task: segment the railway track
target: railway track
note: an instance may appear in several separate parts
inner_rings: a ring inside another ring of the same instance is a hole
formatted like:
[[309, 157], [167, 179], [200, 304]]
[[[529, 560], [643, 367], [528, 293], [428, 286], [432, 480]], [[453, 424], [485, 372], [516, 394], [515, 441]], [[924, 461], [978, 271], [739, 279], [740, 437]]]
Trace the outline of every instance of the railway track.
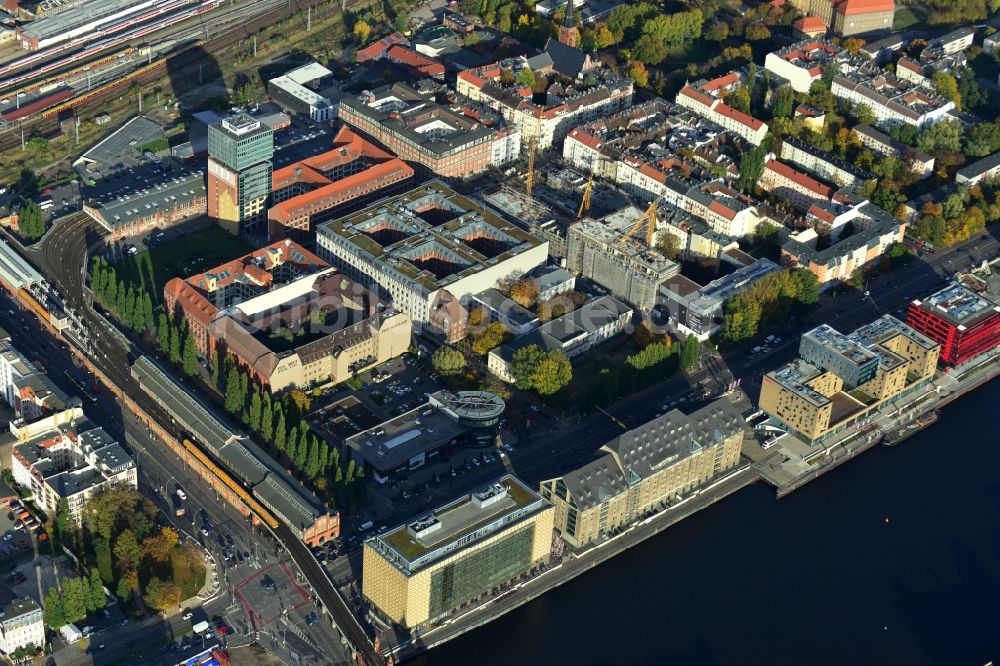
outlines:
[[[47, 110], [42, 114], [21, 120], [18, 124], [0, 130], [0, 151], [19, 150], [22, 140], [26, 141], [33, 137], [51, 137], [59, 130], [59, 116], [69, 111], [78, 116], [100, 108], [107, 102], [120, 96], [122, 91], [135, 84], [143, 85], [160, 79], [167, 70], [176, 70], [196, 64], [203, 56], [217, 53], [264, 29], [313, 7], [325, 4], [330, 0], [290, 0], [280, 6], [264, 12], [245, 22], [236, 24], [226, 32], [191, 45], [183, 50], [170, 54], [115, 81], [104, 85]], [[220, 19], [228, 19], [223, 14]]]

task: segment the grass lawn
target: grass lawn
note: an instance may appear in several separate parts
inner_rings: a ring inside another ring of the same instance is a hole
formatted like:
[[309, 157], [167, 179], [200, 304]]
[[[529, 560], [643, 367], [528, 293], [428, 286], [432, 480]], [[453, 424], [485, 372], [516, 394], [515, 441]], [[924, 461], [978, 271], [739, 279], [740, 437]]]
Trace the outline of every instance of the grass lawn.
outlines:
[[912, 7], [898, 7], [895, 13], [893, 27], [893, 31], [900, 31], [907, 30], [923, 22], [923, 13], [920, 9]]
[[146, 289], [151, 289], [154, 302], [158, 302], [162, 297], [164, 285], [171, 279], [178, 276], [185, 277], [212, 268], [249, 252], [253, 249], [250, 245], [214, 224], [128, 258], [115, 266], [118, 276], [128, 282], [139, 285]]

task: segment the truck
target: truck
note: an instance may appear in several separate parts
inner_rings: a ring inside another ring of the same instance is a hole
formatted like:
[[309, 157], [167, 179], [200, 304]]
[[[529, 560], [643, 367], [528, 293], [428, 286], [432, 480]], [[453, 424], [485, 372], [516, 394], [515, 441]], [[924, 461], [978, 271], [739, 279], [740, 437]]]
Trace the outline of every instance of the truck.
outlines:
[[211, 629], [211, 626], [208, 621], [201, 621], [192, 625], [192, 630], [194, 634], [199, 635], [203, 635]]
[[373, 521], [368, 521], [364, 523], [359, 528], [360, 532], [365, 532], [371, 529], [374, 525]]

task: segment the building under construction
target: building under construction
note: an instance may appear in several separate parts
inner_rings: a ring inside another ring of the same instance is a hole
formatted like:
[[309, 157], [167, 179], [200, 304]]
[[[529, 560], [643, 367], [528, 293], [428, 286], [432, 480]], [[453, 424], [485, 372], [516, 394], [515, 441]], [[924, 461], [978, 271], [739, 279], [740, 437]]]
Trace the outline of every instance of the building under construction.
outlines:
[[655, 303], [660, 284], [680, 272], [680, 266], [653, 248], [652, 237], [655, 230], [655, 203], [653, 209], [645, 212], [633, 206], [624, 208], [598, 220], [587, 217], [570, 227], [566, 257], [568, 270], [593, 280], [608, 289], [615, 296], [642, 310], [649, 310]]

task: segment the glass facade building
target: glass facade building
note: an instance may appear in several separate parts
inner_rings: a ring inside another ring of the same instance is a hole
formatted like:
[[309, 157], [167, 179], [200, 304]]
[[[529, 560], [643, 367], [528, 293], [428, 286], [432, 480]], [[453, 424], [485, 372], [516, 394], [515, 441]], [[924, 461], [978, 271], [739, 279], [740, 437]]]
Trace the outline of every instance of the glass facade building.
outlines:
[[266, 227], [267, 205], [272, 183], [273, 131], [248, 115], [237, 114], [208, 127], [209, 174], [209, 214], [232, 232], [243, 235], [257, 233]]

